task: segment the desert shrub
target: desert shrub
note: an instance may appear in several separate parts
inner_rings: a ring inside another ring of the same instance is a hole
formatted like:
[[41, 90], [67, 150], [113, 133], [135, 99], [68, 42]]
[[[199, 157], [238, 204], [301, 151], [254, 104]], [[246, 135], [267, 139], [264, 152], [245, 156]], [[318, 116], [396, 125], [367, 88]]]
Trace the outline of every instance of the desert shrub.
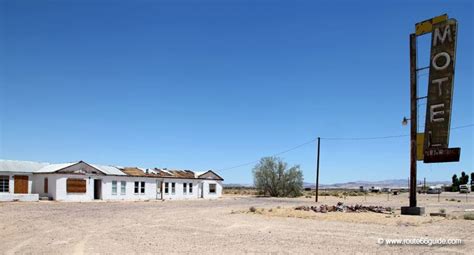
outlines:
[[257, 211], [257, 209], [253, 206], [252, 205], [249, 209], [249, 211], [253, 213]]
[[287, 164], [277, 157], [263, 157], [260, 161], [253, 169], [254, 180], [254, 184], [257, 190], [263, 195], [267, 195], [275, 197], [297, 197], [302, 195], [303, 183], [303, 175], [298, 165], [288, 168]]
[[474, 213], [465, 213], [464, 215], [464, 219], [467, 220], [474, 220]]
[[446, 213], [446, 209], [442, 208], [438, 210], [440, 211], [438, 212], [442, 213]]

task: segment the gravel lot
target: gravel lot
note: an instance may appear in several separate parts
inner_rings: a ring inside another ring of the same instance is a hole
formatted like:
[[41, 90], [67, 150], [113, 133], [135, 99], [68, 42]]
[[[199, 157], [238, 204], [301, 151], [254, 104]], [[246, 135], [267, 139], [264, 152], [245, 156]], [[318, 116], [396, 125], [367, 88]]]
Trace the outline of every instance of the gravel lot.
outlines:
[[[6, 254], [23, 253], [43, 254], [59, 253], [63, 254], [104, 253], [187, 253], [195, 252], [219, 254], [226, 253], [352, 253], [460, 253], [471, 254], [474, 249], [474, 221], [425, 216], [388, 216], [372, 213], [360, 213], [352, 217], [348, 214], [336, 213], [310, 218], [302, 218], [250, 213], [246, 212], [251, 205], [260, 208], [291, 208], [298, 205], [315, 205], [312, 198], [286, 199], [227, 196], [219, 200], [211, 201], [92, 202], [84, 203], [44, 202], [25, 203], [17, 202], [0, 204], [1, 219], [0, 224], [0, 236], [2, 252]], [[466, 195], [443, 193], [439, 203], [437, 195], [419, 195], [419, 205], [427, 206], [427, 212], [436, 212], [442, 207], [451, 215], [462, 215], [463, 210], [474, 208], [474, 195], [470, 194], [466, 203]], [[349, 204], [355, 204], [392, 206], [398, 209], [409, 201], [406, 193], [398, 196], [379, 195], [375, 196], [338, 198], [334, 197], [322, 197], [319, 202], [332, 205], [339, 201]], [[390, 246], [377, 244], [378, 238], [459, 238], [464, 241], [464, 245], [452, 246]], [[452, 198], [456, 201], [446, 201]]]

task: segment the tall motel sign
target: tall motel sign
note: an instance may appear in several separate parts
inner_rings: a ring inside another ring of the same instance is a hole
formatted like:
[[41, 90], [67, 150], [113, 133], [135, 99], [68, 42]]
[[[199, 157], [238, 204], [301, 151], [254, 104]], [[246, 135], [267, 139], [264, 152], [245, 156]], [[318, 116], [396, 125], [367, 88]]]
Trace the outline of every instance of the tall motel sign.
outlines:
[[[409, 205], [401, 208], [402, 214], [413, 215], [420, 215], [424, 214], [424, 208], [417, 207], [416, 192], [417, 160], [423, 160], [424, 163], [433, 163], [452, 162], [459, 161], [460, 157], [460, 148], [449, 148], [449, 136], [452, 106], [457, 34], [457, 21], [454, 19], [450, 19], [447, 14], [417, 23], [415, 27], [415, 33], [410, 34], [410, 113], [410, 148], [410, 201]], [[417, 68], [417, 56], [416, 47], [417, 37], [431, 32], [431, 45], [430, 62], [429, 67]], [[425, 129], [424, 133], [417, 134], [417, 101], [425, 98], [427, 99]], [[418, 97], [417, 92], [417, 72], [429, 68], [428, 91], [427, 96], [423, 97]]]

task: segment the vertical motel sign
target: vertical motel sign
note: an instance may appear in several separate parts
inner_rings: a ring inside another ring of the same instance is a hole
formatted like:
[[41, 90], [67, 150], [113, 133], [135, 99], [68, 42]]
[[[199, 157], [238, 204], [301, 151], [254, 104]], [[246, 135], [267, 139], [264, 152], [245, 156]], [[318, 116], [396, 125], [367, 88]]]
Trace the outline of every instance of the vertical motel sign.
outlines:
[[427, 163], [459, 161], [460, 153], [460, 148], [448, 148], [449, 144], [449, 136], [452, 106], [456, 50], [457, 30], [457, 21], [454, 19], [447, 19], [445, 21], [433, 24], [432, 32], [428, 92], [427, 101], [424, 141], [424, 162]]

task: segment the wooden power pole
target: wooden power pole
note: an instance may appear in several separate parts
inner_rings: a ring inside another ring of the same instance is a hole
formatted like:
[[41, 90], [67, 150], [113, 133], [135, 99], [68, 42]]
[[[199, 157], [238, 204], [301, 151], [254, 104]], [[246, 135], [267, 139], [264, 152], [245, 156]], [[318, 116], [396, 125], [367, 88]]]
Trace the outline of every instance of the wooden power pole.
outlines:
[[316, 181], [315, 202], [318, 202], [318, 198], [319, 184], [319, 171], [320, 153], [320, 137], [318, 137], [317, 150], [317, 159], [316, 176]]

